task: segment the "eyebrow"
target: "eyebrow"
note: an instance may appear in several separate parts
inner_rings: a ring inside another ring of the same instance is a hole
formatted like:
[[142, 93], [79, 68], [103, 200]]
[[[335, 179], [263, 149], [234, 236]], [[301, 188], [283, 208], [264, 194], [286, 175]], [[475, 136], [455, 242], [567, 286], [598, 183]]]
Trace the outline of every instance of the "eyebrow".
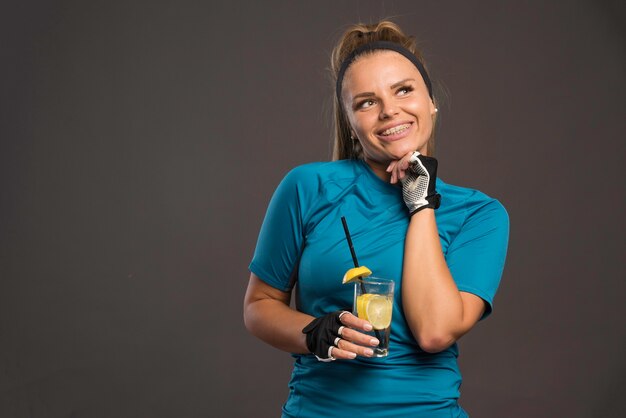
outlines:
[[412, 78], [409, 78], [402, 80], [392, 85], [390, 88], [393, 89], [402, 85], [409, 81], [414, 81], [416, 80]]
[[[414, 81], [416, 80], [412, 78], [408, 78], [397, 82], [390, 86], [390, 89], [394, 89], [410, 81]], [[375, 95], [375, 93], [371, 92], [363, 92], [353, 96], [353, 101], [359, 98], [364, 97], [370, 97]]]

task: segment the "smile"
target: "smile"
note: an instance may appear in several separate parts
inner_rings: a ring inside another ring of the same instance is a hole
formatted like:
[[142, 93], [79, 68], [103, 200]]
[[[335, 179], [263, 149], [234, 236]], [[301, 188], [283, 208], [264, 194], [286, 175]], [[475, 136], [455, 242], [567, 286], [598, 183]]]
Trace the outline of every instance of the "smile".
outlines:
[[380, 133], [380, 135], [384, 136], [388, 136], [401, 133], [405, 131], [410, 128], [411, 124], [410, 123], [406, 123], [406, 124], [399, 125], [388, 129]]

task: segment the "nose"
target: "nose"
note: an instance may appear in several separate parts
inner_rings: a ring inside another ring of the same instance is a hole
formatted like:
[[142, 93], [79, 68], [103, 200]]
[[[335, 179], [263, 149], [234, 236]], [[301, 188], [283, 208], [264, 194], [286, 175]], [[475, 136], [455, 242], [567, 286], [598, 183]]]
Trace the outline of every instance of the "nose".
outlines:
[[396, 115], [398, 114], [398, 107], [391, 101], [388, 100], [381, 103], [379, 118], [382, 120], [391, 118]]

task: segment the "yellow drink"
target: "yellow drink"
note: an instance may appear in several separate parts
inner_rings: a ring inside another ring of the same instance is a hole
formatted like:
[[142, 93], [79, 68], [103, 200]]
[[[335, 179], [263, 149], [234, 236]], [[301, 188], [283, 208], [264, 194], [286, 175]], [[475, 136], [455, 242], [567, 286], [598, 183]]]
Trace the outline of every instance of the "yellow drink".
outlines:
[[355, 286], [355, 295], [353, 313], [360, 318], [369, 321], [375, 331], [367, 333], [376, 337], [379, 341], [378, 347], [373, 348], [374, 353], [374, 357], [382, 357], [387, 356], [389, 343], [390, 332], [393, 308], [394, 284], [393, 280], [380, 279], [372, 277], [368, 277], [360, 280]]
[[370, 322], [375, 330], [382, 330], [390, 326], [393, 307], [392, 296], [386, 296], [368, 293], [357, 296], [357, 316]]

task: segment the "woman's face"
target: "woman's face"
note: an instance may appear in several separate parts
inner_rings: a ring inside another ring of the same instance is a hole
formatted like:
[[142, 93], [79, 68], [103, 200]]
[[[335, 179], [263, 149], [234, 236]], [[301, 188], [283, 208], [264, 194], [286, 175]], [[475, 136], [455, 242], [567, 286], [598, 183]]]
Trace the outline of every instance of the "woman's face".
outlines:
[[417, 68], [407, 59], [396, 52], [382, 50], [359, 58], [349, 66], [344, 77], [342, 95], [343, 103], [351, 129], [362, 145], [365, 160], [372, 165], [385, 168], [393, 160], [398, 160], [410, 152], [417, 151], [424, 154], [433, 129], [433, 118], [436, 112], [434, 104], [429, 96], [427, 88]]

